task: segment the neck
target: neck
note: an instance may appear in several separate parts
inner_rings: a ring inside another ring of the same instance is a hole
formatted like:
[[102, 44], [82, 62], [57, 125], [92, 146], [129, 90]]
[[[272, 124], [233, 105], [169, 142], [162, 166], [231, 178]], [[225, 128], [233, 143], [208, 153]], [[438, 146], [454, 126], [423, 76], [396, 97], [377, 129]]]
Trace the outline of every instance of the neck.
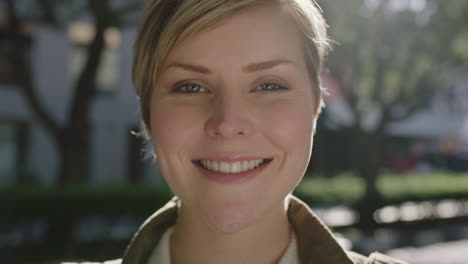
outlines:
[[257, 220], [246, 228], [237, 232], [227, 234], [214, 229], [202, 221], [200, 221], [201, 217], [191, 213], [182, 206], [179, 214], [179, 218], [170, 240], [171, 256], [171, 263], [177, 264], [184, 263], [202, 263], [206, 264], [217, 263], [261, 263], [270, 264], [278, 262], [289, 245], [291, 237], [291, 230], [288, 219], [286, 208], [282, 205], [276, 208], [266, 215]]

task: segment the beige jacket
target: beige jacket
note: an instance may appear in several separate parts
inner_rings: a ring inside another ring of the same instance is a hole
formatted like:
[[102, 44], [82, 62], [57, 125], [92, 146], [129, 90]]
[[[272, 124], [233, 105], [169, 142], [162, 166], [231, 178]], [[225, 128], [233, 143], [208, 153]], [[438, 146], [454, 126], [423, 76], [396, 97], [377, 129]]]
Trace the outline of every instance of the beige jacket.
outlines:
[[[404, 262], [379, 253], [374, 253], [367, 257], [354, 252], [344, 250], [335, 239], [330, 231], [316, 216], [305, 203], [293, 196], [291, 196], [288, 214], [290, 221], [296, 235], [298, 252], [301, 263], [308, 264], [369, 264], [406, 264]], [[174, 225], [177, 217], [177, 198], [175, 197], [146, 220], [134, 236], [126, 250], [122, 259], [104, 262], [103, 264], [145, 264], [154, 248], [155, 248], [166, 229]]]

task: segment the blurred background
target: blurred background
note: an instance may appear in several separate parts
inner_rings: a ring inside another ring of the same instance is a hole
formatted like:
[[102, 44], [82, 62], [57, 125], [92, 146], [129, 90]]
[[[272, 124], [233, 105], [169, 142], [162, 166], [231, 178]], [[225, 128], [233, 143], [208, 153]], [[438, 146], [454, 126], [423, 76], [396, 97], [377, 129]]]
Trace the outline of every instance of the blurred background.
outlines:
[[[334, 42], [334, 50], [328, 58], [323, 80], [327, 89], [326, 108], [319, 120], [313, 155], [307, 174], [295, 194], [308, 203], [333, 230], [345, 247], [367, 254], [377, 250], [413, 263], [467, 263], [468, 225], [468, 0], [320, 0], [319, 3], [330, 26], [329, 32]], [[171, 197], [156, 165], [145, 157], [145, 143], [130, 132], [139, 130], [140, 114], [131, 81], [132, 47], [143, 0], [2, 0], [0, 4], [0, 257], [3, 263], [57, 263], [61, 260], [81, 260], [96, 261], [121, 257], [127, 243], [142, 221]]]

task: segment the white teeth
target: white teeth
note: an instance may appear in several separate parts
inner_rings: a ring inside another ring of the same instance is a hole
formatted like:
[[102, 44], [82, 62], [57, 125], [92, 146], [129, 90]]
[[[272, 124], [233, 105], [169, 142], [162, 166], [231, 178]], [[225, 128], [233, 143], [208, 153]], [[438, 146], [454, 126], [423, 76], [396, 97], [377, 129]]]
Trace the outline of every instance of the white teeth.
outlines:
[[244, 161], [242, 162], [242, 166], [241, 170], [244, 171], [248, 170], [249, 168], [249, 162], [248, 161]]
[[239, 161], [231, 163], [225, 162], [220, 162], [209, 160], [201, 160], [200, 163], [204, 168], [210, 170], [225, 173], [238, 173], [254, 169], [264, 163], [265, 159], [256, 159], [258, 160], [243, 161], [241, 162]]
[[215, 171], [219, 171], [219, 163], [215, 161], [210, 162], [212, 163], [212, 167], [211, 170]]
[[220, 171], [221, 172], [226, 173], [230, 173], [230, 164], [226, 162], [221, 162], [219, 167]]
[[230, 172], [233, 173], [237, 173], [241, 172], [241, 163], [239, 162], [235, 162], [231, 164]]

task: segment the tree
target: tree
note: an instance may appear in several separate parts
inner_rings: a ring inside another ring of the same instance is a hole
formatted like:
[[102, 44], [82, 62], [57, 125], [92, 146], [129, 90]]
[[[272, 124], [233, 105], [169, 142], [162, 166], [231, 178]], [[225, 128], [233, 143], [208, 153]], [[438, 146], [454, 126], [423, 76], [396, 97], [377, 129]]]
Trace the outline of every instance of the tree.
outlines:
[[[420, 110], [427, 107], [435, 93], [453, 85], [453, 79], [460, 75], [467, 57], [467, 20], [468, 6], [465, 1], [440, 1], [436, 0], [418, 1], [409, 1], [352, 0], [342, 1], [321, 1], [330, 26], [331, 38], [337, 42], [328, 60], [328, 69], [331, 76], [341, 89], [344, 100], [353, 118], [349, 124], [333, 124], [337, 127], [350, 133], [354, 152], [353, 161], [356, 172], [365, 179], [366, 186], [365, 202], [374, 202], [376, 207], [381, 199], [375, 184], [383, 152], [383, 143], [390, 124], [407, 119]], [[364, 224], [368, 225], [373, 214], [370, 210], [364, 213]], [[325, 110], [325, 120], [331, 120]]]
[[[135, 17], [134, 12], [141, 8], [141, 1], [119, 1], [119, 6], [115, 5], [116, 1], [101, 0], [97, 1], [83, 1], [65, 0], [61, 1], [43, 0], [29, 1], [29, 7], [26, 13], [19, 14], [17, 5], [26, 3], [20, 1], [6, 0], [8, 23], [2, 41], [9, 51], [2, 53], [11, 68], [12, 80], [22, 91], [29, 105], [37, 118], [54, 141], [60, 158], [57, 182], [61, 184], [81, 182], [88, 172], [89, 163], [90, 135], [89, 125], [90, 121], [90, 106], [97, 92], [96, 79], [97, 72], [105, 46], [104, 37], [104, 32], [111, 27], [122, 27], [135, 24]], [[31, 44], [24, 42], [25, 38], [22, 29], [23, 21], [30, 20], [37, 24], [52, 26], [59, 30], [72, 19], [88, 15], [95, 23], [95, 32], [93, 40], [87, 48], [87, 56], [83, 67], [73, 86], [74, 95], [67, 111], [67, 119], [66, 123], [60, 123], [48, 113], [39, 98], [34, 82], [30, 56]]]

